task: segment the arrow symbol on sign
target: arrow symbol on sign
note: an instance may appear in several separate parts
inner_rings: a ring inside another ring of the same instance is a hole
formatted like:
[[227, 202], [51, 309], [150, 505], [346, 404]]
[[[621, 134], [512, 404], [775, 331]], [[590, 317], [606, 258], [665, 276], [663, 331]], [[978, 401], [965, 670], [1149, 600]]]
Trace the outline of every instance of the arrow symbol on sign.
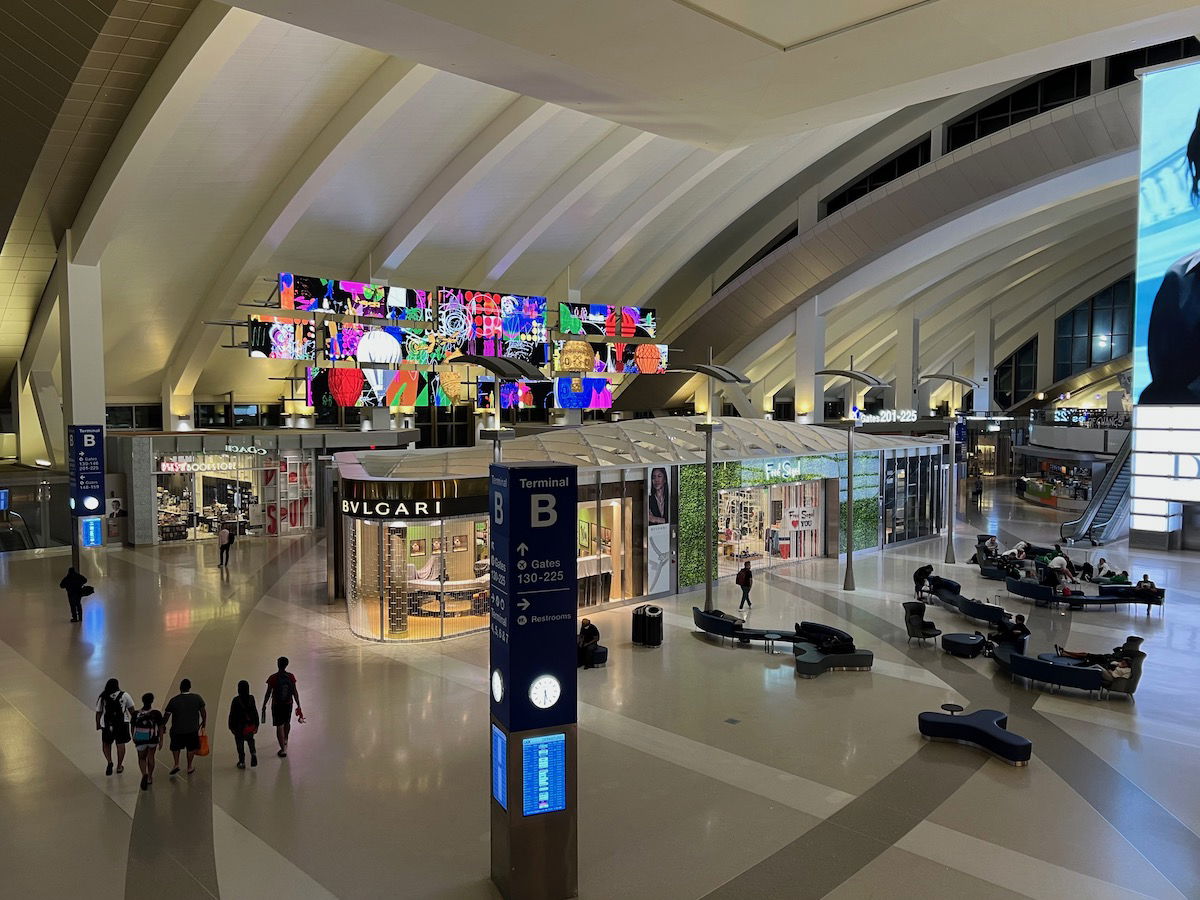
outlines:
[[522, 610], [526, 609], [530, 606], [530, 602], [526, 599], [521, 599], [517, 604], [518, 608]]
[[518, 545], [516, 549], [519, 555], [523, 556], [527, 553], [529, 549], [527, 545], [523, 542]]

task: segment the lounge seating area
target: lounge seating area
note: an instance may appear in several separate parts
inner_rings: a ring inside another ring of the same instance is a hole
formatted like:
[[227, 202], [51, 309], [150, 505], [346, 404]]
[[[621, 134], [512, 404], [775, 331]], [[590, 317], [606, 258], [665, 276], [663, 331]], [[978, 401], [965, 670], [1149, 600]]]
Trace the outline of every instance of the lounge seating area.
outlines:
[[961, 595], [961, 585], [953, 580], [937, 576], [930, 576], [929, 582], [932, 595], [942, 606], [955, 611], [969, 618], [995, 626], [1008, 622], [1011, 618], [1010, 614], [1002, 607], [992, 604], [987, 604]]
[[756, 640], [793, 641], [797, 638], [792, 632], [784, 627], [776, 629], [766, 629], [746, 628], [742, 619], [717, 609], [707, 612], [693, 606], [693, 620], [697, 628], [706, 633], [746, 644]]
[[1053, 587], [1030, 581], [1008, 577], [1005, 582], [1007, 591], [1011, 594], [1029, 599], [1039, 606], [1054, 604], [1065, 604], [1075, 611], [1092, 607], [1101, 608], [1105, 606], [1128, 605], [1145, 605], [1148, 615], [1152, 606], [1164, 607], [1166, 593], [1162, 589], [1146, 590], [1127, 585], [1101, 585], [1098, 594], [1084, 594], [1077, 588], [1073, 588], [1071, 594], [1065, 596]]
[[867, 671], [871, 669], [874, 659], [873, 652], [856, 648], [853, 639], [848, 633], [834, 627], [810, 622], [800, 622], [795, 625], [793, 652], [795, 661], [796, 673], [799, 677], [814, 678], [827, 671]]
[[981, 709], [962, 715], [931, 712], [921, 712], [918, 717], [918, 727], [920, 734], [928, 740], [955, 742], [973, 745], [990, 753], [1008, 764], [1019, 767], [1028, 765], [1032, 754], [1032, 744], [1030, 740], [1007, 730], [1007, 715], [997, 710]]

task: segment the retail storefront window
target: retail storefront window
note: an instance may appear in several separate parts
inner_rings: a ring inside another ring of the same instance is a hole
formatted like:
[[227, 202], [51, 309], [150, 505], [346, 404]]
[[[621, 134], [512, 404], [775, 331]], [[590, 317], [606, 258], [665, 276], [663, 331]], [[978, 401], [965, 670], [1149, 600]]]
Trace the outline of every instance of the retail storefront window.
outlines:
[[242, 535], [274, 535], [313, 528], [313, 465], [310, 453], [298, 451], [281, 455], [250, 453], [208, 454], [177, 454], [158, 458], [156, 491], [158, 535], [160, 542], [214, 538], [224, 524]]
[[396, 523], [344, 517], [347, 570], [346, 596], [351, 629], [359, 636], [376, 640], [423, 640], [438, 639], [485, 629], [488, 625], [489, 553], [487, 516]]

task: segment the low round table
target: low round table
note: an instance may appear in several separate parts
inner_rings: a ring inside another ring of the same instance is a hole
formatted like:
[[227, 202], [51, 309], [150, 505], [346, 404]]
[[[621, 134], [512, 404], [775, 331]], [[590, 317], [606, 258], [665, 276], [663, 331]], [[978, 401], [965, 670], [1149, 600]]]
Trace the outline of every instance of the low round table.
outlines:
[[775, 641], [780, 640], [783, 635], [776, 633], [768, 633], [764, 635], [765, 649], [767, 653], [774, 653], [774, 645]]
[[973, 658], [978, 656], [984, 648], [985, 638], [977, 634], [951, 633], [942, 636], [942, 649], [954, 656], [964, 658]]
[[964, 707], [958, 704], [951, 703], [941, 704], [941, 709], [947, 712], [952, 716], [964, 710]]

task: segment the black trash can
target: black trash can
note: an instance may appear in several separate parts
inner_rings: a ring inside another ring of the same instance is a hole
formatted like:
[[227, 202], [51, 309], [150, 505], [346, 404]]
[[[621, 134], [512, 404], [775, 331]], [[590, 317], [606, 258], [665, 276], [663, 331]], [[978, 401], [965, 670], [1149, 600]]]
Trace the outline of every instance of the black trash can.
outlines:
[[644, 644], [646, 641], [646, 605], [636, 606], [632, 611], [632, 641], [636, 644]]
[[653, 605], [648, 605], [645, 609], [645, 646], [660, 646], [663, 640], [663, 608]]

